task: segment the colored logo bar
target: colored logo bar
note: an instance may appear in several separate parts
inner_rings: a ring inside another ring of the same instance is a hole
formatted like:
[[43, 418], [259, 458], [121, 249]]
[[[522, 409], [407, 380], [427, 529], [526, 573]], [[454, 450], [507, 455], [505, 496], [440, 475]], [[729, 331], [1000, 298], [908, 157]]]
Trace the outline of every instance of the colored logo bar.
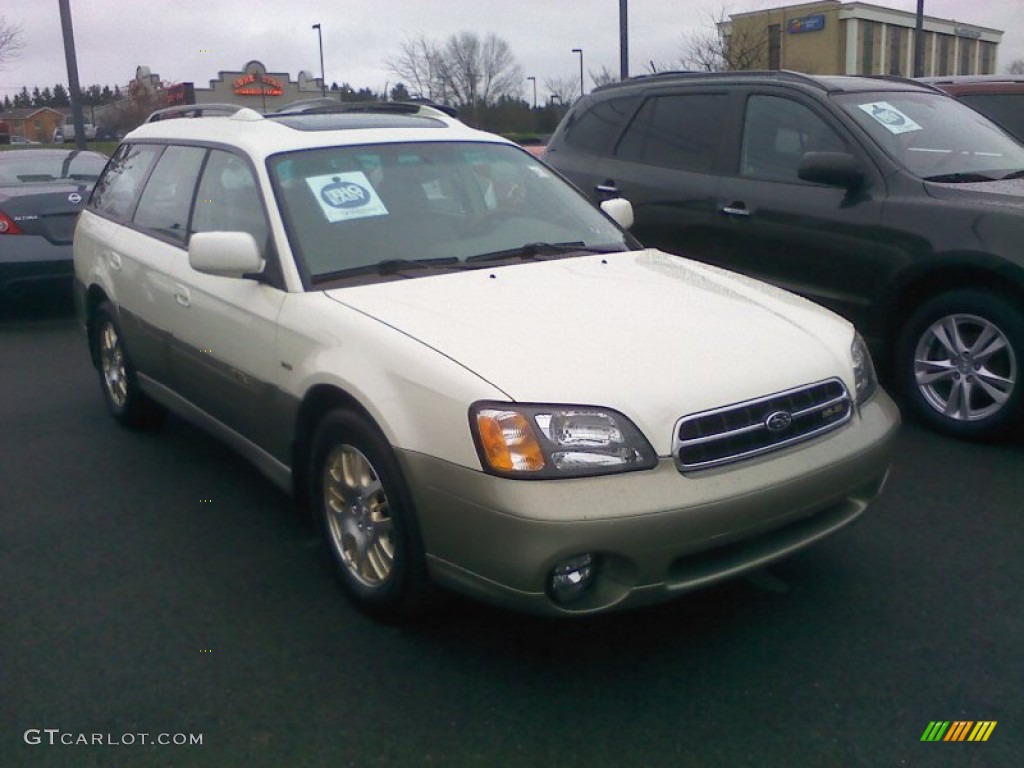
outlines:
[[970, 741], [974, 742], [987, 741], [997, 724], [997, 721], [930, 721], [920, 740], [931, 742], [939, 741], [956, 742]]

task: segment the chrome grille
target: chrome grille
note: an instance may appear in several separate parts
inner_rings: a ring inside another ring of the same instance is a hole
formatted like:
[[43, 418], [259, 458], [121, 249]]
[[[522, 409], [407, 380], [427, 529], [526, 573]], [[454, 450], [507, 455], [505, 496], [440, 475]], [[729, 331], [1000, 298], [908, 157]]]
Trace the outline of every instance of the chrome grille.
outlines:
[[852, 401], [842, 380], [834, 378], [759, 398], [683, 417], [676, 423], [673, 450], [677, 467], [683, 472], [709, 468], [766, 453], [822, 434], [843, 425], [852, 416]]

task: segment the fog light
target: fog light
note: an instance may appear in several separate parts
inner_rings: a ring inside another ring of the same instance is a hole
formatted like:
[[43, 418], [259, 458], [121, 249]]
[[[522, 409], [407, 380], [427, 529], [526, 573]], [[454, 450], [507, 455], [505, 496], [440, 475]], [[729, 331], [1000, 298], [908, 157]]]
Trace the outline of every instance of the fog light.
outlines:
[[551, 596], [559, 603], [568, 603], [580, 598], [593, 581], [596, 574], [596, 561], [594, 556], [588, 553], [570, 558], [557, 564], [552, 571], [550, 582], [550, 588]]

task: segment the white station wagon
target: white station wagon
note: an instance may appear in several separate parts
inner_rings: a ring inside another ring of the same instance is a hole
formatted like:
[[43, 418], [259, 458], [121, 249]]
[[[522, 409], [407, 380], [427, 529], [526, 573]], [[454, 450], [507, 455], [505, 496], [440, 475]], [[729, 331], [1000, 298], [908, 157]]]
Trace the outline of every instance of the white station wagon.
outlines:
[[641, 246], [626, 232], [633, 212], [627, 200], [607, 201], [599, 211], [551, 169], [514, 144], [423, 106], [403, 112], [310, 114], [266, 118], [246, 108], [231, 116], [150, 122], [125, 137], [99, 181], [74, 233], [76, 303], [109, 410], [126, 426], [153, 426], [168, 408], [230, 443], [311, 510], [346, 592], [363, 608], [379, 616], [402, 616], [428, 605], [435, 585], [538, 614], [575, 615], [656, 602], [769, 563], [833, 533], [860, 516], [886, 480], [899, 414], [878, 386], [868, 353], [849, 323], [809, 302], [750, 279]]

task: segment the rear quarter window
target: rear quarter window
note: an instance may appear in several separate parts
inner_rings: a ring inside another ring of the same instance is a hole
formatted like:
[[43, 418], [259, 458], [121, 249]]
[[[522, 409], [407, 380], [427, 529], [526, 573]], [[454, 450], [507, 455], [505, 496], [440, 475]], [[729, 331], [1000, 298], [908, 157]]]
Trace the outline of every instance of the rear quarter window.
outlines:
[[116, 151], [105, 172], [96, 184], [89, 202], [89, 209], [119, 218], [130, 219], [134, 204], [144, 180], [162, 148], [155, 145], [134, 145], [124, 144]]

